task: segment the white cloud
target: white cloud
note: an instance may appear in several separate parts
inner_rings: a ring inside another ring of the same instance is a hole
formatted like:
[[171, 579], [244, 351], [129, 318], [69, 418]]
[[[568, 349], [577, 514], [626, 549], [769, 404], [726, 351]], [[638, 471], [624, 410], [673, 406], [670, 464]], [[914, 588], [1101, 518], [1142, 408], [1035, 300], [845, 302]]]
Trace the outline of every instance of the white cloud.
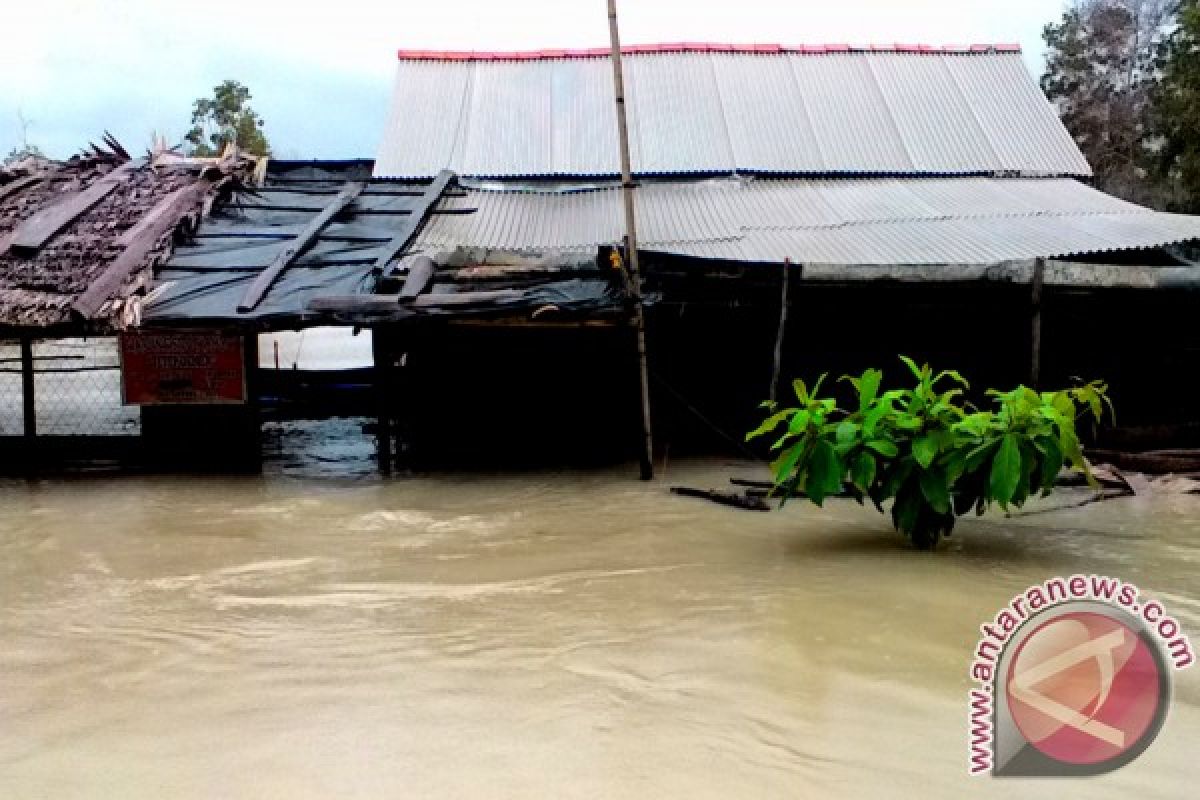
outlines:
[[[30, 140], [63, 157], [109, 128], [131, 148], [145, 147], [154, 129], [179, 139], [186, 130], [192, 100], [226, 77], [248, 84], [278, 153], [290, 157], [372, 156], [385, 111], [396, 50], [402, 47], [438, 49], [512, 49], [597, 46], [607, 43], [605, 0], [358, 0], [271, 2], [216, 0], [184, 4], [151, 0], [94, 2], [39, 0], [6, 8], [0, 18], [7, 33], [0, 54], [0, 155], [19, 142], [18, 109], [31, 121]], [[909, 43], [1021, 42], [1033, 69], [1041, 63], [1040, 28], [1061, 14], [1061, 0], [848, 0], [826, 4], [788, 0], [622, 0], [620, 10], [626, 43], [675, 41]]]

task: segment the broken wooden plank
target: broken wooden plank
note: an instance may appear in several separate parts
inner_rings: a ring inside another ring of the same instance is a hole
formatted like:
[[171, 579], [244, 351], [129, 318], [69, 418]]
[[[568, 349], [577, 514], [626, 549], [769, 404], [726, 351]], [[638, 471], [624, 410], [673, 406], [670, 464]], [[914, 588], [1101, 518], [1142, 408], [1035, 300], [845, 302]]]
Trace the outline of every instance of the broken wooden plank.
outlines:
[[340, 213], [353, 203], [368, 184], [364, 181], [347, 183], [338, 194], [296, 237], [255, 280], [247, 290], [237, 307], [237, 312], [246, 313], [253, 311], [262, 301], [268, 291], [293, 262], [316, 241], [321, 231]]
[[410, 214], [398, 234], [392, 238], [382, 250], [375, 262], [374, 266], [376, 273], [382, 273], [392, 261], [402, 253], [416, 236], [429, 217], [435, 205], [450, 184], [457, 177], [453, 171], [442, 170], [425, 189], [419, 202], [414, 205]]
[[522, 291], [511, 289], [494, 290], [454, 293], [432, 293], [420, 295], [413, 299], [413, 305], [420, 307], [462, 306], [491, 303], [499, 301], [513, 301], [521, 299], [526, 293]]
[[125, 247], [121, 253], [95, 281], [72, 303], [72, 310], [86, 319], [94, 319], [104, 304], [120, 289], [129, 276], [144, 265], [146, 259], [162, 237], [176, 226], [181, 218], [198, 204], [212, 187], [212, 182], [203, 179], [179, 189], [164, 198], [133, 227], [117, 239], [117, 244]]
[[314, 298], [308, 301], [307, 308], [312, 311], [330, 313], [368, 313], [393, 310], [399, 308], [399, 296], [395, 294], [381, 295], [362, 295], [327, 296]]
[[38, 175], [33, 175], [15, 180], [0, 186], [0, 201], [13, 196], [26, 189], [38, 183], [42, 180], [42, 176]]
[[10, 241], [10, 247], [15, 250], [34, 251], [39, 249], [54, 236], [113, 192], [122, 182], [127, 174], [136, 166], [135, 162], [126, 162], [90, 185], [87, 189], [69, 196], [24, 221], [14, 232]]
[[436, 263], [424, 255], [413, 260], [400, 293], [401, 299], [410, 299], [414, 298], [427, 288], [436, 270]]
[[706, 499], [719, 504], [747, 510], [760, 511], [770, 511], [771, 507], [767, 501], [760, 497], [751, 497], [736, 493], [676, 486], [671, 488], [671, 493], [681, 496]]

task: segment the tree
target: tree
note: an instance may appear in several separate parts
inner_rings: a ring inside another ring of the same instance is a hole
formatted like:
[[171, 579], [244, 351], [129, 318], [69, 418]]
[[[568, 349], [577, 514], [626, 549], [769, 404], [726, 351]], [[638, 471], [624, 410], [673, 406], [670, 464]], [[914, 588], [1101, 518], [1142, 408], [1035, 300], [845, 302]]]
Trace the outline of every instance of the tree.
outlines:
[[1156, 123], [1163, 140], [1161, 155], [1162, 169], [1178, 189], [1172, 208], [1190, 213], [1200, 213], [1200, 2], [1196, 0], [1181, 0], [1178, 11], [1177, 26], [1167, 43], [1161, 84], [1157, 95]]
[[251, 94], [248, 88], [233, 80], [226, 80], [214, 88], [212, 97], [197, 98], [193, 104], [192, 127], [185, 138], [191, 145], [191, 155], [203, 157], [219, 155], [228, 143], [235, 142], [239, 148], [256, 155], [269, 155], [269, 144], [263, 131], [264, 122], [249, 105]]
[[1161, 142], [1154, 134], [1154, 103], [1167, 29], [1172, 17], [1172, 4], [1166, 0], [1074, 0], [1059, 24], [1047, 25], [1043, 33], [1048, 49], [1046, 71], [1041, 81], [1043, 89], [1058, 109], [1064, 122], [1094, 169], [1096, 187], [1136, 202], [1162, 206], [1164, 189], [1159, 166]]

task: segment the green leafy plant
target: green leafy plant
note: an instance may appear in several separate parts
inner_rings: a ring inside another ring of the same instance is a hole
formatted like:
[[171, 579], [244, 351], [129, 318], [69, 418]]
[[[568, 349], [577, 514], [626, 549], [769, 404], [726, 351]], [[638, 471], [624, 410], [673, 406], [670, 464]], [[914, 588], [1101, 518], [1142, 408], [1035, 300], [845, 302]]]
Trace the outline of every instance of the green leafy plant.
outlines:
[[956, 371], [937, 371], [900, 356], [916, 383], [910, 387], [882, 390], [883, 374], [878, 368], [840, 379], [853, 387], [854, 404], [841, 409], [834, 398], [819, 396], [826, 377], [822, 376], [811, 389], [802, 381], [793, 382], [797, 405], [783, 409], [765, 402], [769, 415], [746, 439], [777, 435], [772, 447], [775, 492], [786, 499], [801, 494], [820, 506], [829, 495], [846, 494], [863, 504], [868, 498], [882, 514], [888, 501], [893, 525], [921, 548], [931, 548], [953, 529], [957, 517], [972, 510], [981, 515], [992, 505], [1021, 507], [1033, 494], [1048, 495], [1064, 466], [1082, 473], [1093, 483], [1075, 424], [1087, 414], [1098, 424], [1109, 401], [1105, 384], [1098, 382], [1053, 392], [1037, 392], [1022, 385], [1008, 392], [988, 391], [993, 407], [989, 410], [977, 410], [964, 398], [969, 383]]

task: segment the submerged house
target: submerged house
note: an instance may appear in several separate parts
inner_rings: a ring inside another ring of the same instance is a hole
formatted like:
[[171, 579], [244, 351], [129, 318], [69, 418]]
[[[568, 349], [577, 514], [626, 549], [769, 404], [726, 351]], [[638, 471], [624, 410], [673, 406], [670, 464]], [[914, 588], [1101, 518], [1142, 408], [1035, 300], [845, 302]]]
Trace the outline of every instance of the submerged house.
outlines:
[[206, 210], [251, 177], [255, 162], [233, 152], [220, 159], [185, 159], [165, 149], [134, 159], [114, 140], [106, 137], [106, 147], [93, 147], [63, 163], [32, 157], [0, 168], [0, 444], [7, 469], [21, 469], [35, 461], [68, 455], [91, 458], [121, 456], [141, 445], [144, 418], [137, 410], [124, 404], [118, 335], [141, 325], [144, 305], [152, 300], [156, 266], [166, 260], [176, 242], [194, 232]]
[[[650, 298], [650, 356], [661, 445], [705, 436], [729, 448], [774, 382], [772, 354], [782, 329], [782, 374], [809, 377], [895, 363], [898, 351], [961, 369], [983, 384], [1066, 383], [1076, 376], [1109, 380], [1125, 426], [1194, 422], [1194, 411], [1156, 391], [1162, 376], [1191, 361], [1199, 344], [1189, 312], [1199, 273], [1177, 247], [1200, 237], [1200, 219], [1154, 212], [1091, 189], [1091, 169], [1029, 72], [1017, 47], [984, 45], [961, 48], [677, 44], [626, 48], [624, 62], [640, 248]], [[444, 253], [576, 254], [583, 259], [623, 240], [611, 54], [602, 50], [503, 53], [400, 51], [392, 107], [373, 172], [377, 180], [420, 180], [451, 169], [465, 195], [445, 203], [465, 213], [433, 216], [411, 250], [441, 261]], [[516, 341], [475, 330], [411, 343], [417, 361], [443, 365], [485, 364], [493, 387], [525, 359], [548, 364], [558, 386], [565, 363], [585, 364], [564, 394], [525, 372], [504, 411], [535, 429], [549, 407], [571, 407], [619, 376], [633, 377], [630, 346], [600, 362], [589, 348], [567, 353], [531, 333]], [[440, 408], [470, 414], [473, 370], [436, 370], [421, 390], [432, 393], [423, 417]], [[559, 421], [575, 432], [595, 423], [600, 409], [593, 408]]]
[[[625, 69], [656, 440], [661, 451], [738, 448], [760, 402], [780, 379], [894, 364], [897, 352], [962, 370], [979, 384], [1066, 383], [1076, 376], [1109, 380], [1123, 424], [1178, 435], [1195, 411], [1161, 392], [1162, 376], [1193, 362], [1200, 343], [1189, 313], [1200, 274], [1186, 254], [1200, 236], [1200, 219], [1144, 209], [1092, 189], [1090, 168], [1013, 47], [800, 47], [682, 44], [626, 48]], [[165, 225], [190, 217], [166, 201], [184, 186], [121, 195], [137, 210], [108, 228], [114, 246], [76, 270], [54, 305], [56, 330], [82, 335], [108, 313], [122, 334], [124, 400], [139, 404], [141, 433], [176, 454], [227, 457], [231, 434], [256, 447], [257, 334], [337, 324], [373, 335], [375, 408], [382, 464], [393, 464], [393, 446], [416, 461], [474, 465], [557, 452], [573, 459], [631, 457], [640, 445], [638, 366], [632, 327], [609, 50], [476, 53], [401, 51], [391, 110], [375, 161], [260, 162], [251, 180], [206, 180], [204, 217], [196, 227]], [[3, 175], [0, 189], [0, 290], [41, 291], [24, 232], [33, 210], [12, 212], [22, 177]], [[140, 218], [154, 222], [157, 244], [138, 257], [118, 254]], [[106, 208], [103, 199], [73, 217], [81, 227]], [[71, 226], [59, 227], [40, 244], [74, 241]], [[6, 336], [23, 336], [19, 315], [7, 310]], [[66, 197], [90, 192], [92, 177], [67, 186]]]

